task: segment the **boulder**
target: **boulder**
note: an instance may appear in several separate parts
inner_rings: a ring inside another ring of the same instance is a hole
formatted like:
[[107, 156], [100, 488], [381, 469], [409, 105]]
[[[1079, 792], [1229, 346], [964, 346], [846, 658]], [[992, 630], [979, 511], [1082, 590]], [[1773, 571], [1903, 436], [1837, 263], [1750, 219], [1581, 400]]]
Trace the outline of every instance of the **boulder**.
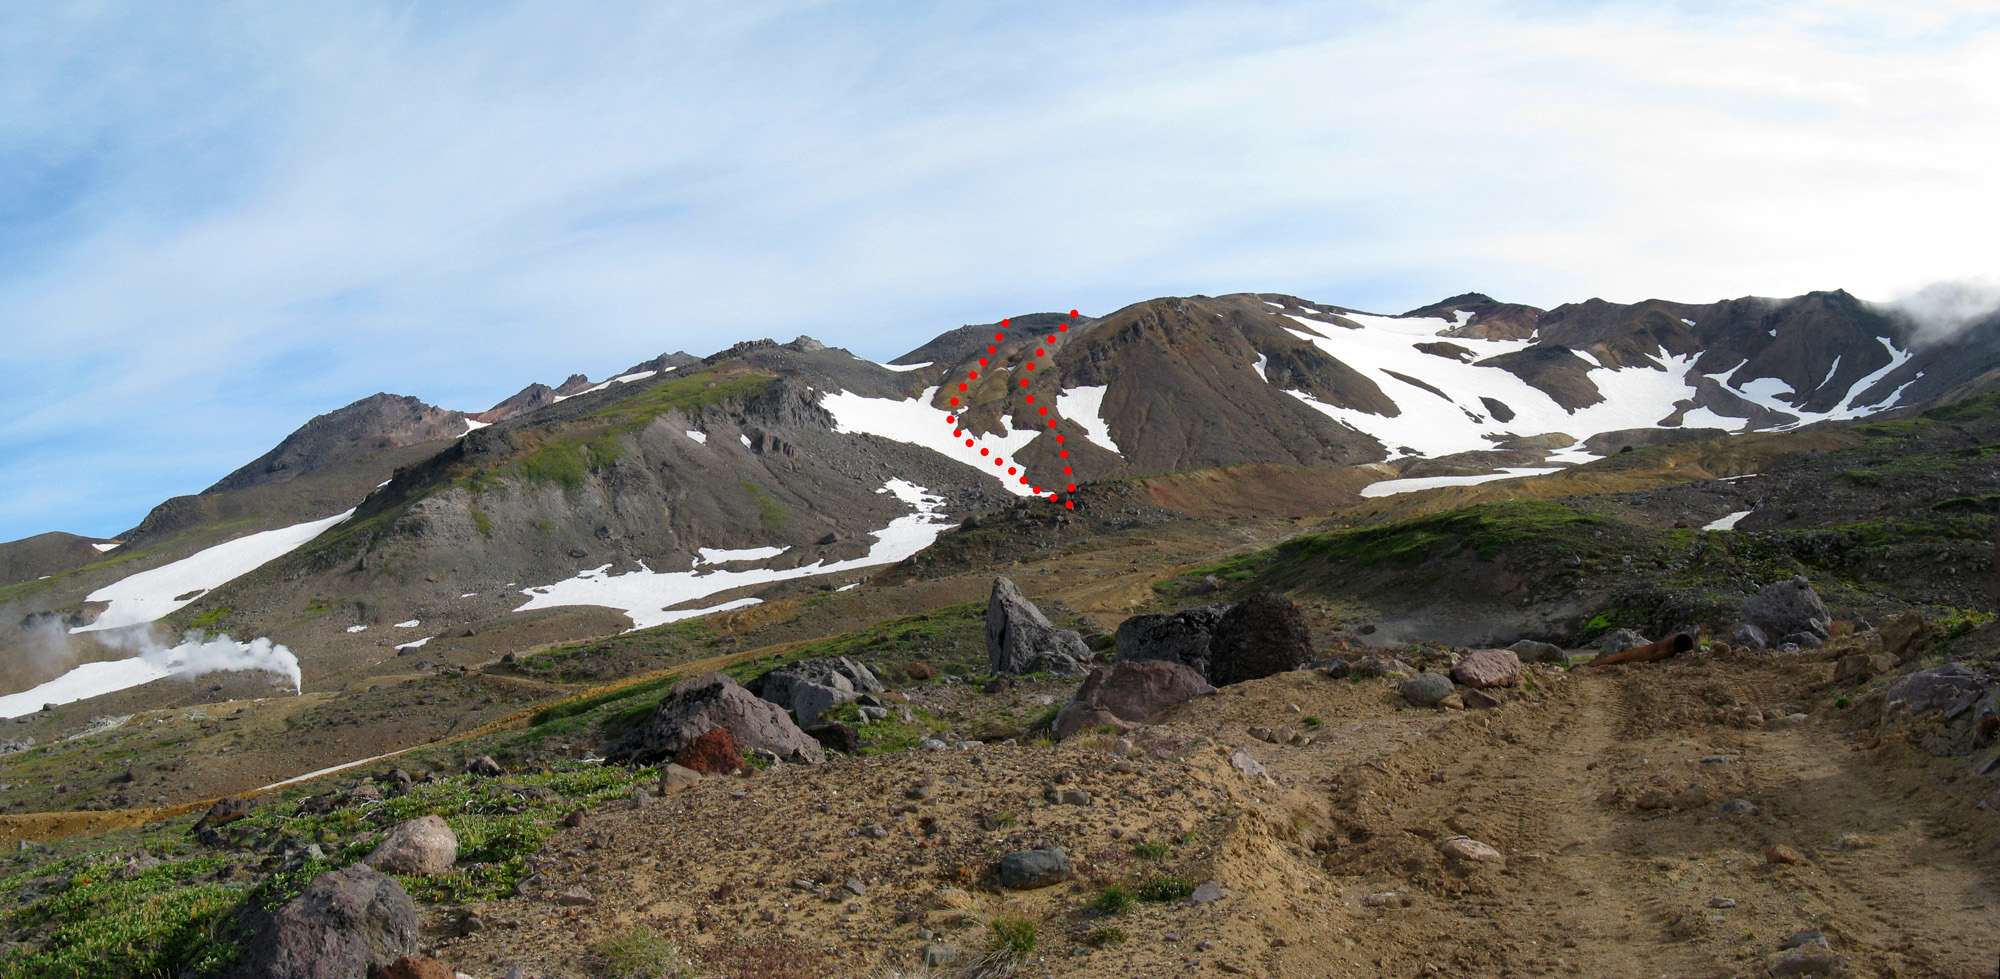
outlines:
[[774, 668], [750, 680], [745, 686], [750, 692], [782, 707], [794, 709], [793, 685], [797, 683], [814, 683], [854, 693], [879, 693], [886, 689], [877, 676], [865, 665], [846, 657], [829, 657], [795, 662]]
[[410, 875], [436, 875], [449, 871], [456, 861], [459, 843], [456, 835], [441, 816], [428, 815], [398, 823], [389, 829], [383, 841], [360, 862], [364, 865], [386, 873]]
[[1425, 672], [1416, 675], [1403, 682], [1398, 689], [1401, 694], [1412, 705], [1423, 707], [1434, 707], [1446, 697], [1455, 693], [1455, 686], [1450, 678], [1438, 673]]
[[673, 765], [698, 773], [728, 775], [741, 771], [746, 766], [743, 749], [726, 729], [716, 728], [703, 733], [676, 752]]
[[391, 967], [398, 958], [415, 952], [419, 937], [417, 913], [413, 903], [396, 879], [358, 864], [342, 870], [326, 872], [313, 880], [301, 894], [273, 911], [252, 911], [244, 923], [251, 935], [239, 945], [242, 952], [231, 975], [243, 979], [360, 979], [372, 969]]
[[1912, 715], [1943, 709], [1984, 689], [1984, 677], [1978, 670], [1961, 663], [1950, 663], [1942, 666], [1912, 673], [1890, 684], [1883, 692], [1885, 705], [1899, 700], [1907, 702]]
[[1232, 606], [1217, 623], [1210, 643], [1211, 655], [1209, 681], [1219, 687], [1298, 669], [1315, 659], [1310, 632], [1302, 612], [1294, 602], [1270, 592], [1265, 592]]
[[805, 733], [819, 742], [824, 749], [847, 755], [859, 755], [860, 747], [858, 733], [853, 727], [837, 722], [828, 722], [804, 729]]
[[1071, 876], [1070, 862], [1065, 851], [1061, 847], [1013, 852], [1003, 857], [1000, 863], [999, 875], [1001, 884], [1009, 889], [1022, 890], [1049, 886], [1067, 879]]
[[1215, 689], [1193, 669], [1181, 663], [1153, 660], [1137, 662], [1121, 662], [1093, 669], [1072, 698], [1071, 704], [1100, 708], [1125, 721], [1143, 722], [1193, 697], [1211, 692]]
[[663, 766], [658, 784], [658, 791], [661, 796], [677, 793], [699, 783], [703, 777], [701, 773], [672, 762]]
[[1212, 634], [1227, 608], [1223, 606], [1205, 606], [1167, 615], [1136, 615], [1122, 622], [1115, 633], [1116, 656], [1119, 661], [1165, 661], [1184, 664], [1206, 679], [1209, 675]]
[[1606, 656], [1614, 655], [1628, 649], [1648, 644], [1644, 636], [1634, 630], [1628, 629], [1619, 629], [1603, 637], [1599, 644], [1600, 654]]
[[1555, 664], [1566, 664], [1568, 660], [1566, 651], [1555, 644], [1523, 639], [1507, 647], [1525, 662], [1539, 662]]
[[1386, 654], [1371, 654], [1359, 658], [1348, 664], [1348, 674], [1376, 678], [1385, 677], [1408, 677], [1414, 672], [1414, 668], [1399, 658]]
[[845, 678], [837, 675], [831, 677], [838, 685], [809, 682], [794, 682], [789, 689], [792, 698], [790, 706], [801, 728], [808, 728], [818, 725], [826, 712], [855, 699], [857, 695]]
[[1758, 627], [1767, 635], [1785, 636], [1794, 633], [1806, 632], [1823, 639], [1831, 635], [1831, 617], [1823, 602], [1804, 577], [1795, 577], [1763, 587], [1756, 595], [1743, 600], [1738, 613], [1742, 620]]
[[1452, 678], [1458, 682], [1474, 688], [1509, 686], [1515, 682], [1521, 672], [1521, 661], [1513, 651], [1502, 649], [1481, 649], [1468, 654], [1452, 669]]
[[217, 848], [226, 848], [233, 842], [227, 835], [221, 832], [221, 828], [249, 816], [257, 804], [257, 800], [230, 797], [220, 799], [213, 803], [206, 814], [191, 827], [191, 833], [202, 845]]
[[750, 693], [730, 678], [714, 673], [684, 681], [663, 699], [647, 719], [602, 747], [607, 760], [641, 765], [652, 764], [672, 756], [706, 732], [718, 728], [728, 731], [738, 744], [748, 750], [769, 750], [786, 762], [816, 764], [825, 760], [820, 744], [805, 734], [783, 709]]
[[1862, 679], [1890, 671], [1900, 664], [1900, 660], [1897, 656], [1886, 653], [1858, 653], [1849, 655], [1838, 660], [1832, 679], [1837, 682], [1853, 679]]
[[1072, 630], [1057, 629], [1033, 602], [1029, 600], [1009, 578], [995, 578], [986, 613], [986, 645], [991, 669], [995, 674], [1014, 675], [1043, 671], [1066, 676], [1084, 675], [1091, 653], [1079, 634]]
[[1504, 857], [1497, 849], [1486, 843], [1466, 837], [1461, 836], [1448, 839], [1440, 846], [1440, 850], [1446, 858], [1468, 863], [1504, 863]]
[[489, 755], [483, 755], [467, 761], [464, 767], [465, 772], [476, 776], [491, 777], [503, 776], [505, 772], [501, 765]]
[[1733, 635], [1731, 640], [1735, 646], [1752, 649], [1762, 649], [1769, 648], [1770, 644], [1768, 636], [1763, 630], [1754, 624], [1745, 623], [1740, 625]]
[[1903, 657], [1914, 648], [1919, 650], [1937, 636], [1937, 628], [1919, 612], [1910, 611], [1902, 614], [1881, 627], [1879, 634], [1884, 652], [1892, 656]]

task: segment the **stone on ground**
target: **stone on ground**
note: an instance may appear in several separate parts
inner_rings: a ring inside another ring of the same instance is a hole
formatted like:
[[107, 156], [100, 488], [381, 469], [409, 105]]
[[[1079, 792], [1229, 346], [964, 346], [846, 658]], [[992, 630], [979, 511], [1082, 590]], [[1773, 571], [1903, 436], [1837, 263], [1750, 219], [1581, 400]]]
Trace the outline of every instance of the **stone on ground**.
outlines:
[[1416, 675], [1403, 682], [1399, 687], [1399, 691], [1406, 701], [1416, 706], [1425, 707], [1434, 707], [1446, 697], [1454, 694], [1455, 686], [1450, 678], [1438, 673], [1425, 672]]
[[1212, 635], [1227, 606], [1205, 606], [1167, 615], [1139, 615], [1126, 619], [1117, 629], [1115, 637], [1117, 659], [1121, 661], [1167, 661], [1187, 666], [1205, 679], [1210, 676]]
[[1807, 632], [1823, 639], [1831, 635], [1831, 617], [1822, 600], [1802, 576], [1765, 586], [1755, 595], [1743, 600], [1739, 613], [1741, 619], [1760, 628], [1767, 635], [1783, 636], [1794, 633]]
[[726, 729], [741, 747], [748, 750], [769, 750], [788, 763], [816, 764], [824, 761], [824, 752], [816, 741], [806, 735], [783, 709], [750, 693], [729, 677], [714, 673], [684, 681], [662, 700], [649, 718], [602, 748], [608, 760], [642, 765], [656, 763], [672, 756], [711, 729]]
[[1509, 686], [1515, 682], [1521, 671], [1520, 658], [1513, 651], [1502, 649], [1481, 649], [1468, 654], [1452, 669], [1452, 678], [1458, 682], [1474, 688]]
[[383, 841], [361, 861], [364, 865], [386, 873], [410, 875], [436, 875], [449, 871], [457, 859], [458, 843], [456, 835], [441, 816], [428, 815], [397, 823], [389, 829]]
[[1315, 659], [1310, 632], [1303, 614], [1295, 602], [1266, 591], [1235, 605], [1217, 623], [1211, 642], [1210, 683], [1222, 686], [1261, 678], [1301, 668]]
[[1087, 730], [1100, 711], [1132, 724], [1144, 722], [1193, 697], [1210, 692], [1214, 689], [1194, 669], [1180, 663], [1155, 660], [1139, 662], [1120, 661], [1108, 666], [1094, 668], [1055, 721], [1055, 735], [1064, 739], [1079, 730]]
[[1053, 885], [1071, 877], [1070, 861], [1062, 848], [1048, 848], [1009, 853], [1001, 859], [999, 879], [1004, 887], [1017, 890], [1033, 889]]
[[1632, 629], [1618, 629], [1604, 637], [1599, 644], [1600, 654], [1608, 656], [1649, 643], [1643, 635]]
[[313, 880], [301, 894], [273, 911], [253, 914], [251, 938], [241, 944], [242, 952], [232, 976], [249, 979], [355, 979], [415, 951], [419, 936], [417, 913], [413, 903], [396, 879], [358, 864], [342, 870], [326, 872]]

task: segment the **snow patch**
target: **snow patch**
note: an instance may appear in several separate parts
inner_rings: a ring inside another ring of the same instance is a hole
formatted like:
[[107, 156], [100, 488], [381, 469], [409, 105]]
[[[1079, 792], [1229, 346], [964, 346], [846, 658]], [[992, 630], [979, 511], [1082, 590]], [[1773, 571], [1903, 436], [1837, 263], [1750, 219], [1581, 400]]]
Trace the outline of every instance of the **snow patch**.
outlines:
[[748, 448], [752, 448], [752, 442], [748, 436], [743, 434], [739, 434], [739, 440], [744, 447]]
[[612, 379], [610, 383], [628, 383], [646, 379], [656, 376], [659, 372], [656, 370], [649, 370], [620, 376]]
[[690, 438], [700, 444], [706, 444], [708, 439], [707, 433], [695, 430], [689, 430], [684, 433]]
[[1092, 442], [1122, 455], [1122, 451], [1112, 437], [1107, 423], [1102, 417], [1103, 401], [1107, 390], [1106, 386], [1072, 388], [1061, 392], [1057, 395], [1057, 412], [1064, 418], [1074, 422], [1084, 429], [1087, 436]]
[[353, 634], [365, 631], [370, 627], [364, 624], [347, 627], [345, 631], [348, 633]]
[[824, 395], [820, 404], [835, 417], [835, 432], [869, 434], [931, 449], [955, 461], [962, 462], [998, 480], [1007, 491], [1022, 496], [1032, 495], [1032, 488], [1004, 475], [1004, 469], [990, 465], [990, 459], [975, 455], [978, 447], [987, 447], [1003, 458], [1013, 458], [1040, 434], [1031, 430], [1014, 430], [1001, 435], [989, 434], [979, 439], [977, 447], [964, 446], [964, 437], [954, 438], [943, 414], [929, 404], [939, 389], [931, 386], [914, 398], [901, 400], [865, 397], [851, 392], [835, 392]]
[[1747, 510], [1731, 513], [1705, 525], [1700, 529], [1711, 531], [1724, 531], [1733, 530], [1739, 521], [1748, 515], [1753, 511]]
[[836, 591], [847, 591], [857, 587], [859, 582], [844, 585], [837, 588]]
[[752, 561], [765, 560], [783, 554], [789, 547], [756, 547], [758, 548], [729, 549], [698, 548], [697, 564], [704, 563], [719, 564], [734, 561]]
[[134, 574], [89, 593], [86, 601], [111, 603], [95, 622], [69, 630], [73, 633], [96, 632], [152, 622], [181, 609], [208, 592], [304, 545], [330, 528], [350, 518], [353, 509], [325, 519], [249, 535], [219, 544], [167, 565]]
[[420, 620], [413, 619], [402, 622], [394, 623], [394, 628], [417, 628], [420, 624]]
[[864, 557], [787, 569], [754, 568], [739, 571], [716, 568], [679, 572], [657, 572], [646, 568], [620, 575], [605, 574], [603, 567], [557, 583], [522, 590], [530, 599], [515, 611], [578, 605], [609, 607], [625, 611], [637, 630], [759, 603], [753, 596], [699, 609], [670, 608], [733, 589], [894, 563], [922, 551], [952, 526], [938, 513], [946, 501], [920, 486], [901, 479], [890, 479], [883, 487], [914, 509], [915, 513], [893, 519], [886, 527], [870, 534], [876, 540]]
[[100, 553], [106, 553], [122, 545], [120, 542], [111, 542], [109, 543], [94, 543], [90, 545]]
[[932, 366], [933, 362], [918, 363], [920, 364], [904, 365], [881, 364], [877, 365], [891, 371], [902, 372], [914, 371]]
[[400, 650], [413, 649], [421, 647], [436, 637], [426, 637], [421, 639], [395, 646], [394, 648]]
[[1266, 370], [1266, 365], [1268, 362], [1268, 358], [1260, 352], [1253, 366], [1258, 376], [1268, 384], [1269, 380]]
[[464, 593], [459, 596], [462, 599], [476, 597], [478, 593]]
[[1561, 471], [1562, 467], [1547, 468], [1515, 468], [1489, 474], [1462, 476], [1443, 476], [1385, 480], [1370, 484], [1361, 490], [1360, 495], [1365, 498], [1375, 498], [1450, 486], [1464, 486], [1517, 477], [1546, 474]]

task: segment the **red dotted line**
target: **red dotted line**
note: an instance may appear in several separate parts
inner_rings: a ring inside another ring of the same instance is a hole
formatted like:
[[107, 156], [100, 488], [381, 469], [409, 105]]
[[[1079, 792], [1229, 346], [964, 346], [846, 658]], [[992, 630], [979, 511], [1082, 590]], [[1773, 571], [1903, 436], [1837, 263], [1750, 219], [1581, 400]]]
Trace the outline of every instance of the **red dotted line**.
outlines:
[[[949, 399], [954, 410], [946, 415], [946, 422], [954, 427], [954, 438], [963, 438], [966, 448], [974, 447], [981, 436], [967, 433], [960, 425], [956, 407], [960, 405], [960, 398], [955, 396]], [[1040, 485], [1031, 484], [1025, 472], [1025, 464], [1006, 466], [1008, 476], [1018, 476], [1020, 485], [1030, 485], [1033, 493], [1039, 496], [1044, 491]], [[1051, 416], [1050, 406], [1038, 406], [1038, 414], [1047, 417], [1047, 426], [1052, 429], [1058, 425], [1058, 418]], [[980, 455], [991, 458], [996, 468], [1006, 465], [1006, 460], [986, 448], [980, 448]], [[957, 385], [960, 392], [968, 392], [970, 382], [978, 380], [980, 371], [973, 369], [968, 372], [968, 380]], [[993, 345], [988, 346], [988, 356], [997, 355], [998, 345], [1005, 340], [1005, 333], [995, 333]], [[1037, 347], [1034, 358], [1042, 358], [1048, 356], [1048, 347]], [[1024, 363], [1025, 371], [1037, 370], [1037, 360], [1031, 359]], [[1052, 502], [1061, 498], [1058, 491], [1050, 490], [1047, 495]], [[1066, 332], [1070, 324], [1058, 322], [1057, 332]], [[988, 367], [989, 357], [980, 357], [978, 367]], [[1064, 491], [1074, 493], [1077, 485], [1069, 481]], [[1048, 333], [1045, 341], [1052, 346], [1058, 337]], [[1072, 467], [1065, 464], [1062, 471], [1065, 476], [1072, 476]], [[1070, 452], [1064, 447], [1058, 451], [1060, 457], [1066, 459]], [[1035, 397], [1031, 394], [1024, 396], [1027, 404], [1035, 404]], [[1002, 330], [1011, 328], [1011, 321], [1002, 319]], [[1057, 432], [1056, 441], [1060, 444], [1066, 441], [1065, 436]], [[1078, 310], [1071, 310], [1068, 317], [1075, 320], [1079, 315]], [[1022, 387], [1029, 386], [1030, 381], [1023, 377], [1019, 382]], [[1067, 508], [1074, 509], [1074, 500], [1064, 501]]]

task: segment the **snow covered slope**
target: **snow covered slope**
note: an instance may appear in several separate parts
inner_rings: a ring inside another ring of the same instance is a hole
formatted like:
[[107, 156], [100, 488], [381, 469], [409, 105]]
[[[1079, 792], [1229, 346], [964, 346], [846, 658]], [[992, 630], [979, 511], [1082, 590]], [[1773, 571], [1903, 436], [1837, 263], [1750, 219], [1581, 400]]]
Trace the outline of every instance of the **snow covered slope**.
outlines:
[[94, 622], [69, 630], [78, 633], [108, 630], [152, 622], [181, 609], [210, 591], [302, 546], [330, 528], [348, 519], [354, 511], [350, 510], [325, 519], [249, 535], [214, 546], [171, 564], [134, 574], [90, 593], [86, 600], [111, 604]]

